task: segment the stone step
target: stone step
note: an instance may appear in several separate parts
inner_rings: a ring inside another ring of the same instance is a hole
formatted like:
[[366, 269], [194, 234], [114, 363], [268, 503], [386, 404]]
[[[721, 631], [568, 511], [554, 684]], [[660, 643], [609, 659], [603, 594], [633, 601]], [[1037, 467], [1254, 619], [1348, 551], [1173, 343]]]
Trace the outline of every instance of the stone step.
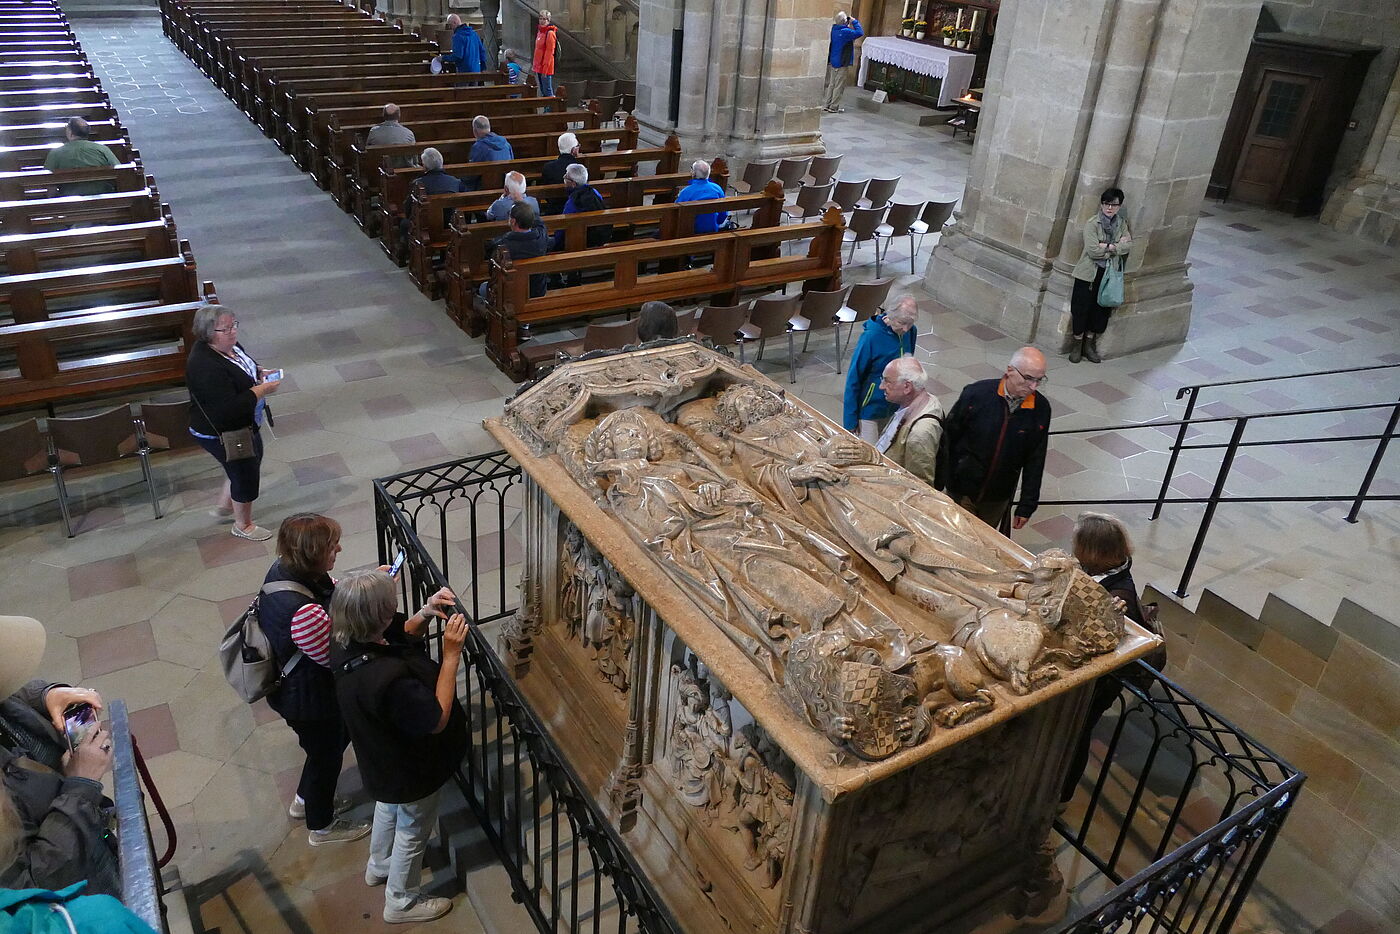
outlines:
[[172, 863], [161, 872], [163, 893], [162, 900], [164, 908], [166, 927], [166, 934], [194, 934], [194, 928], [178, 867]]

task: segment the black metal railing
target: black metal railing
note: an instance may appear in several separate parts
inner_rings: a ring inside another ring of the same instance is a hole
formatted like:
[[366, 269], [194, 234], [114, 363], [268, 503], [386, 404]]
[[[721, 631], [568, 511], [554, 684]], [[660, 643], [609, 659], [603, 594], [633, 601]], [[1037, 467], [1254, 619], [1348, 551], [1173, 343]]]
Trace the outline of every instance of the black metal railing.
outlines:
[[1113, 677], [1121, 689], [1103, 718], [1092, 728], [1098, 754], [1080, 780], [1074, 796], [1054, 826], [1064, 839], [1115, 887], [1078, 909], [1056, 934], [1088, 934], [1092, 932], [1194, 932], [1222, 934], [1232, 929], [1252, 885], [1306, 777], [1162, 674], [1139, 661]]
[[[659, 934], [676, 934], [681, 930], [646, 880], [630, 852], [516, 686], [492, 643], [489, 626], [513, 615], [515, 578], [508, 528], [520, 507], [511, 501], [521, 495], [521, 469], [503, 451], [377, 480], [374, 485], [380, 559], [385, 564], [403, 547], [407, 553], [400, 586], [404, 609], [411, 611], [441, 586], [454, 586], [460, 610], [473, 624], [464, 649], [459, 698], [467, 714], [470, 744], [456, 781], [485, 835], [510, 877], [513, 898], [527, 911], [541, 932], [578, 931]], [[434, 651], [441, 651], [439, 632]]]
[[[1373, 492], [1372, 486], [1400, 420], [1400, 401], [1325, 407], [1232, 416], [1190, 417], [1176, 419], [1050, 431], [1052, 437], [1113, 434], [1147, 430], [1177, 429], [1162, 486], [1156, 496], [1107, 498], [1040, 499], [1040, 506], [1105, 506], [1154, 505], [1152, 518], [1156, 518], [1165, 504], [1206, 506], [1174, 594], [1184, 599], [1219, 505], [1223, 503], [1302, 503], [1349, 502], [1351, 506], [1346, 520], [1354, 523], [1365, 501], [1400, 501], [1400, 494]], [[1251, 496], [1227, 494], [1226, 488], [1237, 454], [1243, 449], [1343, 442], [1373, 442], [1377, 443], [1356, 493], [1339, 494], [1322, 492], [1308, 495], [1267, 495]], [[1245, 441], [1244, 436], [1248, 425], [1282, 419], [1365, 411], [1389, 411], [1385, 427], [1377, 433], [1316, 436], [1295, 436]], [[1220, 450], [1224, 452], [1209, 496], [1167, 496], [1180, 451]], [[1186, 443], [1185, 439], [1190, 428], [1227, 424], [1232, 428], [1227, 442]]]
[[[681, 930], [520, 692], [484, 630], [513, 615], [510, 526], [524, 508], [521, 471], [508, 454], [497, 452], [377, 480], [375, 498], [381, 562], [387, 563], [400, 547], [408, 552], [401, 584], [404, 609], [413, 609], [438, 587], [456, 583], [460, 609], [476, 622], [466, 644], [460, 698], [469, 716], [472, 744], [456, 780], [510, 878], [513, 893], [542, 932], [611, 930], [671, 934]], [[1173, 683], [1137, 662], [1119, 696], [1097, 727], [1101, 751], [1057, 827], [1069, 847], [1085, 857], [1105, 894], [1077, 910], [1063, 930], [1075, 934], [1121, 930], [1125, 920], [1150, 919], [1153, 931], [1228, 932], [1304, 777]]]
[[163, 893], [159, 868], [169, 859], [175, 845], [174, 831], [164, 808], [160, 808], [168, 839], [167, 853], [162, 860], [156, 859], [142, 791], [142, 777], [150, 784], [131, 733], [127, 708], [123, 700], [109, 700], [106, 706], [112, 740], [113, 796], [117, 821], [123, 904], [154, 930], [163, 934], [167, 930], [161, 898]]

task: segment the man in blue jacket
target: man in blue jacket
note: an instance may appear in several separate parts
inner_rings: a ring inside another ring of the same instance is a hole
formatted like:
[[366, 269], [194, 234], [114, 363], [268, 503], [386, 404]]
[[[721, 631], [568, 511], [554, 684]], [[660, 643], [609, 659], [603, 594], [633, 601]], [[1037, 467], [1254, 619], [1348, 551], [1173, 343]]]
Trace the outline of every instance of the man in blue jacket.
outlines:
[[[696, 160], [692, 166], [692, 179], [685, 188], [680, 191], [675, 199], [676, 203], [695, 201], [720, 199], [724, 197], [724, 190], [717, 184], [710, 180], [710, 164], [702, 160]], [[698, 235], [717, 232], [728, 220], [728, 212], [717, 212], [698, 215], [695, 220], [694, 233]]]
[[452, 31], [452, 53], [443, 57], [446, 62], [453, 64], [457, 73], [477, 73], [486, 71], [488, 67], [488, 58], [482, 40], [471, 25], [463, 23], [459, 15], [453, 14], [447, 18], [447, 25]]
[[[505, 161], [515, 159], [511, 144], [504, 137], [492, 132], [489, 118], [484, 115], [478, 115], [473, 118], [472, 127], [475, 140], [469, 152], [469, 161], [474, 162]], [[480, 187], [481, 179], [479, 175], [467, 179], [468, 190], [475, 190]]]
[[884, 368], [894, 359], [913, 355], [917, 334], [917, 305], [913, 296], [904, 296], [898, 300], [891, 311], [868, 320], [854, 350], [848, 371], [843, 404], [843, 427], [850, 432], [858, 432], [863, 441], [875, 445], [880, 438], [880, 422], [895, 411], [895, 405], [887, 401], [880, 386]]
[[856, 39], [863, 37], [863, 29], [858, 21], [843, 11], [835, 14], [834, 23], [831, 29], [824, 109], [828, 112], [837, 113], [842, 111], [841, 102], [848, 82], [849, 70], [853, 63], [853, 47]]

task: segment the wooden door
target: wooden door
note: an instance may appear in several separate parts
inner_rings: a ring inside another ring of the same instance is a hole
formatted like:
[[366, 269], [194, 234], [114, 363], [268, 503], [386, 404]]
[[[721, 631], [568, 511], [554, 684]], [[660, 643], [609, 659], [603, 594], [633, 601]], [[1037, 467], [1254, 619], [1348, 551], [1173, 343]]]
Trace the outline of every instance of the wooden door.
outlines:
[[1283, 190], [1306, 127], [1318, 80], [1314, 75], [1267, 68], [1262, 77], [1230, 191], [1231, 197], [1245, 202], [1269, 206], [1274, 206]]

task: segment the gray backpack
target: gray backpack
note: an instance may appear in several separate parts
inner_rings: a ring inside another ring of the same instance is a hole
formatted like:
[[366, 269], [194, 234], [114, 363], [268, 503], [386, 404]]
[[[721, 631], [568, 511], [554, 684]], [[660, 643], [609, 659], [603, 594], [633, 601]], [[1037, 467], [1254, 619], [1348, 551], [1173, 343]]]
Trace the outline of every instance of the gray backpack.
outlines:
[[259, 619], [260, 600], [264, 593], [295, 592], [314, 600], [313, 594], [302, 585], [292, 581], [275, 581], [264, 584], [247, 609], [227, 630], [219, 645], [219, 655], [226, 679], [238, 695], [246, 702], [251, 704], [276, 691], [282, 682], [305, 656], [298, 648], [280, 669], [276, 666], [269, 640], [261, 627]]

